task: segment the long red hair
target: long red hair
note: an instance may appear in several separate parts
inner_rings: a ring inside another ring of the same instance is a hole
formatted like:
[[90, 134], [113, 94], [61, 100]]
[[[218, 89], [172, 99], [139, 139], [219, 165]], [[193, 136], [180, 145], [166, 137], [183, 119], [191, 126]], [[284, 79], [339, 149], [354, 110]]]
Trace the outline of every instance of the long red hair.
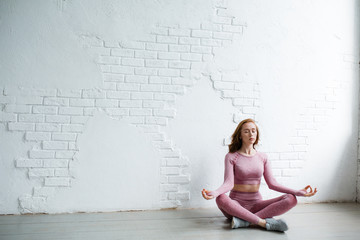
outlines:
[[255, 150], [255, 145], [258, 144], [259, 138], [259, 130], [254, 120], [249, 118], [249, 119], [242, 120], [238, 125], [236, 129], [232, 135], [232, 141], [230, 145], [228, 146], [229, 148], [229, 152], [233, 153], [237, 151], [241, 148], [242, 145], [241, 134], [242, 127], [245, 123], [252, 122], [256, 127], [257, 134], [256, 139], [253, 146]]

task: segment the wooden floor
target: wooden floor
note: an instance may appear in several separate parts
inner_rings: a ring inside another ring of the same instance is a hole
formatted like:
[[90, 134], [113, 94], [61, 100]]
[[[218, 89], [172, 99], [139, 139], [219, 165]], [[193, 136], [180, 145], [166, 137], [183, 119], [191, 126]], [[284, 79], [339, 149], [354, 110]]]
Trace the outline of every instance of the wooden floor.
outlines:
[[106, 240], [119, 239], [155, 239], [159, 240], [182, 239], [204, 239], [209, 240], [216, 239], [235, 240], [246, 239], [285, 239], [318, 240], [323, 239], [360, 240], [360, 204], [352, 203], [335, 203], [333, 204], [299, 204], [289, 212], [279, 217], [286, 220], [290, 229], [284, 233], [266, 231], [260, 228], [254, 227], [243, 229], [230, 229], [230, 224], [217, 208], [203, 209], [171, 210], [127, 212], [63, 214], [47, 215], [23, 215], [19, 216], [11, 215], [0, 216], [0, 240], [29, 239], [39, 240], [48, 239], [54, 240], [61, 239], [102, 239]]

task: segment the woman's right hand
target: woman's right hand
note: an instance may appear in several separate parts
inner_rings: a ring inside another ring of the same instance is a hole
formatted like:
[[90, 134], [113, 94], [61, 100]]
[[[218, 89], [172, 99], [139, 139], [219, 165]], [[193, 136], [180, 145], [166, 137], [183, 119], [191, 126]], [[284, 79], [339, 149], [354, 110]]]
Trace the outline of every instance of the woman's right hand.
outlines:
[[203, 195], [204, 199], [209, 200], [214, 198], [214, 196], [208, 195], [208, 193], [212, 192], [204, 189], [202, 191], [202, 197]]

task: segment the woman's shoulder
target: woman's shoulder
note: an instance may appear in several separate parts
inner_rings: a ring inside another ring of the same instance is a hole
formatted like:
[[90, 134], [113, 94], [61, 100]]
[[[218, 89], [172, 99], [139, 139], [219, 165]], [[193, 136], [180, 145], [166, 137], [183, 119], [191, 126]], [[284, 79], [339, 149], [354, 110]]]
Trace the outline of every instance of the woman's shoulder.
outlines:
[[237, 152], [233, 152], [232, 154], [232, 152], [228, 152], [225, 156], [225, 160], [232, 162], [235, 162], [238, 156]]
[[268, 157], [268, 155], [266, 153], [257, 151], [257, 155], [265, 162], [267, 161]]

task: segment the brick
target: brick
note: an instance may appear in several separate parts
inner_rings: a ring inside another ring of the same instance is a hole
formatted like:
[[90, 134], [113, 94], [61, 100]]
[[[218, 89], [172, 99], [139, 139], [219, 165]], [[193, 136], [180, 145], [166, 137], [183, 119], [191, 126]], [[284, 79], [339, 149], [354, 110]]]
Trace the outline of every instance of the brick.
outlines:
[[253, 99], [241, 98], [236, 98], [234, 99], [233, 100], [233, 105], [236, 106], [252, 106], [254, 105], [254, 101]]
[[0, 94], [0, 103], [7, 104], [12, 104], [16, 102], [16, 98], [12, 96], [1, 96]]
[[291, 177], [298, 176], [300, 174], [300, 170], [298, 169], [285, 169], [283, 170], [282, 171], [282, 176], [287, 177]]
[[192, 86], [194, 85], [194, 81], [192, 79], [188, 78], [172, 78], [172, 84], [177, 85]]
[[242, 20], [237, 18], [233, 18], [232, 21], [232, 25], [243, 26], [247, 26], [247, 23], [243, 21]]
[[17, 115], [14, 113], [6, 113], [0, 112], [0, 122], [16, 122], [17, 120]]
[[128, 116], [129, 114], [129, 109], [125, 109], [113, 108], [106, 108], [106, 111], [109, 115], [114, 116]]
[[117, 91], [107, 91], [106, 96], [107, 98], [120, 99], [130, 99], [130, 94], [129, 92]]
[[[206, 46], [212, 47], [213, 46], [220, 47], [222, 45], [222, 41], [221, 40], [213, 39], [201, 39], [201, 45]], [[211, 53], [211, 48], [210, 51]]]
[[[59, 150], [61, 151], [56, 151], [55, 158], [57, 159], [68, 159], [73, 158], [74, 154], [75, 156], [76, 151], [63, 151]], [[69, 160], [65, 160], [67, 161]]]
[[[31, 111], [31, 106], [25, 105], [10, 104], [6, 104], [8, 105], [5, 105], [5, 107], [4, 111], [8, 113], [30, 113]], [[38, 106], [33, 106], [36, 107]]]
[[188, 29], [169, 29], [169, 35], [172, 36], [190, 36], [191, 31]]
[[71, 124], [67, 125], [62, 125], [62, 127], [61, 131], [64, 132], [69, 132], [82, 133], [84, 129], [84, 125], [80, 124]]
[[142, 107], [147, 108], [163, 108], [165, 106], [164, 102], [160, 101], [148, 100], [144, 100], [143, 103]]
[[58, 177], [54, 177], [52, 178], [45, 178], [45, 184], [43, 185], [48, 186], [70, 186], [70, 178], [62, 178]]
[[43, 114], [18, 114], [18, 118], [19, 122], [44, 122], [44, 118], [45, 119]]
[[154, 124], [159, 125], [166, 126], [168, 122], [167, 118], [163, 117], [153, 117], [147, 116], [145, 119], [146, 124]]
[[156, 39], [157, 43], [169, 43], [174, 44], [178, 43], [178, 37], [174, 36], [163, 36], [160, 35], [156, 36]]
[[289, 168], [290, 164], [290, 162], [288, 161], [271, 161], [271, 164], [272, 168], [278, 169]]
[[111, 66], [111, 71], [112, 73], [127, 74], [134, 74], [134, 67], [124, 66]]
[[207, 38], [211, 38], [212, 36], [212, 31], [202, 30], [192, 30], [191, 33], [191, 37]]
[[70, 116], [65, 116], [53, 115], [55, 116], [51, 115], [46, 115], [45, 121], [49, 123], [70, 123]]
[[126, 76], [125, 81], [127, 83], [147, 83], [148, 81], [148, 76], [140, 76], [137, 75], [133, 76]]
[[44, 159], [43, 162], [43, 166], [46, 168], [68, 168], [69, 162], [69, 160], [67, 159]]
[[171, 52], [160, 52], [158, 53], [158, 57], [159, 59], [172, 60], [176, 60], [180, 59], [180, 55], [179, 53]]
[[170, 149], [166, 149], [164, 150], [160, 150], [160, 153], [162, 157], [175, 157], [177, 158], [181, 156], [181, 154], [180, 150], [174, 150], [172, 149], [168, 150]]
[[176, 77], [180, 76], [180, 70], [178, 69], [159, 69], [159, 73], [158, 71], [159, 76], [172, 77]]
[[146, 47], [144, 47], [148, 50], [157, 51], [168, 51], [168, 46], [167, 44], [153, 43], [146, 43]]
[[135, 51], [134, 50], [126, 49], [111, 49], [111, 54], [112, 56], [129, 57], [134, 57], [135, 53]]
[[46, 114], [56, 114], [58, 109], [58, 107], [54, 106], [33, 106], [32, 111], [32, 113], [37, 114], [43, 113]]
[[40, 159], [53, 158], [55, 156], [55, 152], [54, 151], [32, 150], [30, 151], [29, 152], [29, 157], [32, 159]]
[[169, 68], [184, 69], [190, 69], [190, 62], [178, 61], [170, 61], [169, 64]]
[[169, 200], [189, 200], [190, 198], [190, 194], [189, 192], [179, 193], [178, 193], [173, 192], [169, 193]]
[[36, 126], [36, 131], [45, 132], [43, 131], [49, 132], [47, 131], [51, 132], [61, 131], [59, 130], [61, 130], [61, 126], [58, 124], [41, 123], [37, 123]]
[[168, 61], [164, 60], [154, 60], [146, 59], [145, 62], [145, 66], [147, 67], [151, 67], [166, 68], [168, 67]]
[[[57, 141], [75, 141], [77, 137], [77, 134], [75, 133], [52, 133], [52, 135], [51, 139]], [[44, 140], [46, 140], [45, 138]]]
[[157, 69], [149, 68], [135, 68], [135, 74], [137, 75], [152, 76], [156, 76], [158, 74], [158, 70]]
[[68, 106], [69, 104], [69, 99], [63, 98], [55, 98], [45, 97], [44, 100], [44, 105], [57, 106]]
[[188, 166], [189, 164], [189, 163], [188, 159], [184, 158], [167, 158], [166, 163], [166, 165], [171, 167], [172, 166]]
[[113, 71], [111, 69], [113, 68], [111, 67], [115, 65], [100, 65], [100, 69], [102, 73], [110, 73]]
[[129, 112], [130, 116], [148, 116], [152, 115], [152, 110], [150, 109], [144, 109], [138, 108], [140, 109], [134, 108], [129, 110], [131, 111]]
[[121, 63], [122, 65], [127, 66], [137, 66], [141, 67], [144, 66], [144, 59], [136, 59], [126, 58], [122, 58]]
[[140, 108], [142, 105], [142, 101], [140, 100], [120, 100], [120, 107], [125, 107], [136, 108]]
[[214, 32], [213, 34], [213, 38], [216, 39], [232, 40], [233, 36], [233, 33], [223, 32]]
[[215, 24], [211, 22], [204, 22], [202, 23], [201, 24], [201, 29], [206, 30], [217, 31], [221, 31], [222, 29], [222, 25], [220, 24]]
[[151, 51], [145, 51], [147, 50], [143, 51], [139, 50], [137, 51], [135, 51], [135, 58], [150, 59], [156, 59], [157, 57], [157, 52]]
[[176, 110], [174, 109], [154, 109], [154, 116], [167, 117], [174, 118], [176, 114]]
[[35, 124], [33, 123], [8, 123], [8, 129], [11, 131], [34, 131], [35, 129]]
[[237, 98], [244, 97], [244, 94], [242, 92], [238, 91], [227, 90], [223, 90], [222, 93], [222, 97], [227, 98]]
[[70, 99], [70, 106], [88, 107], [94, 107], [95, 100], [93, 99]]
[[164, 77], [153, 76], [149, 77], [149, 83], [152, 84], [171, 84], [171, 78], [169, 77]]
[[131, 41], [122, 41], [121, 43], [120, 41], [120, 46], [124, 48], [133, 49], [145, 49], [145, 43], [141, 42]]
[[146, 92], [150, 91], [151, 92], [161, 92], [162, 90], [162, 86], [158, 84], [144, 84], [146, 85], [141, 85], [141, 86], [140, 90]]
[[139, 91], [140, 89], [140, 84], [134, 83], [118, 83], [117, 86], [117, 90], [124, 91]]
[[169, 51], [172, 52], [190, 52], [190, 45], [169, 45]]
[[73, 107], [59, 107], [59, 114], [62, 115], [82, 115], [83, 113], [83, 108]]
[[28, 173], [30, 178], [31, 177], [41, 177], [54, 176], [54, 171], [55, 173], [54, 169], [38, 168], [33, 168], [28, 170], [30, 171]]
[[43, 141], [42, 146], [43, 149], [46, 150], [64, 150], [68, 149], [68, 142], [60, 141]]
[[132, 92], [131, 95], [131, 99], [146, 99], [148, 100], [153, 99], [153, 93], [149, 92]]
[[113, 48], [119, 47], [119, 42], [110, 40], [106, 40], [102, 43], [104, 43], [104, 47]]
[[189, 183], [190, 181], [190, 177], [188, 176], [169, 176], [168, 180], [170, 184], [171, 183], [180, 183], [178, 184]]
[[196, 38], [184, 37], [180, 37], [179, 40], [179, 44], [190, 45], [200, 45], [200, 38]]
[[181, 60], [192, 61], [202, 61], [202, 55], [197, 53], [182, 53], [181, 56]]
[[95, 102], [95, 106], [98, 107], [117, 107], [119, 104], [118, 100], [108, 99], [96, 99]]
[[161, 184], [160, 187], [160, 191], [163, 192], [177, 192], [179, 189], [179, 185], [175, 184]]
[[122, 74], [103, 74], [103, 78], [105, 82], [124, 82], [124, 75]]
[[176, 85], [164, 85], [163, 87], [163, 91], [166, 92], [173, 93], [184, 94], [185, 92], [185, 88], [184, 86]]
[[159, 132], [159, 128], [160, 130], [159, 126], [155, 125], [143, 125], [141, 126], [141, 125], [136, 127], [140, 128], [143, 132], [148, 133], [154, 133]]
[[20, 167], [19, 168], [23, 167], [27, 168], [28, 167], [42, 167], [43, 165], [43, 163], [41, 159], [19, 159], [14, 163], [16, 163], [16, 167]]
[[77, 98], [81, 97], [81, 90], [62, 90], [58, 89], [58, 91], [57, 96], [60, 97], [64, 97]]
[[82, 98], [86, 98], [97, 99], [105, 98], [105, 92], [103, 90], [97, 89], [87, 89], [85, 90], [86, 89], [82, 90]]
[[175, 101], [176, 99], [176, 95], [171, 93], [154, 93], [154, 100], [160, 100], [171, 101]]
[[70, 171], [68, 169], [64, 169], [64, 168], [62, 169], [55, 169], [55, 176], [60, 177], [66, 177], [70, 176]]
[[25, 139], [28, 141], [33, 141], [50, 140], [51, 138], [51, 133], [47, 132], [26, 132], [25, 135]]
[[203, 46], [191, 46], [191, 52], [195, 53], [199, 53], [206, 54], [206, 53], [210, 54], [212, 53], [212, 49], [211, 47]]

